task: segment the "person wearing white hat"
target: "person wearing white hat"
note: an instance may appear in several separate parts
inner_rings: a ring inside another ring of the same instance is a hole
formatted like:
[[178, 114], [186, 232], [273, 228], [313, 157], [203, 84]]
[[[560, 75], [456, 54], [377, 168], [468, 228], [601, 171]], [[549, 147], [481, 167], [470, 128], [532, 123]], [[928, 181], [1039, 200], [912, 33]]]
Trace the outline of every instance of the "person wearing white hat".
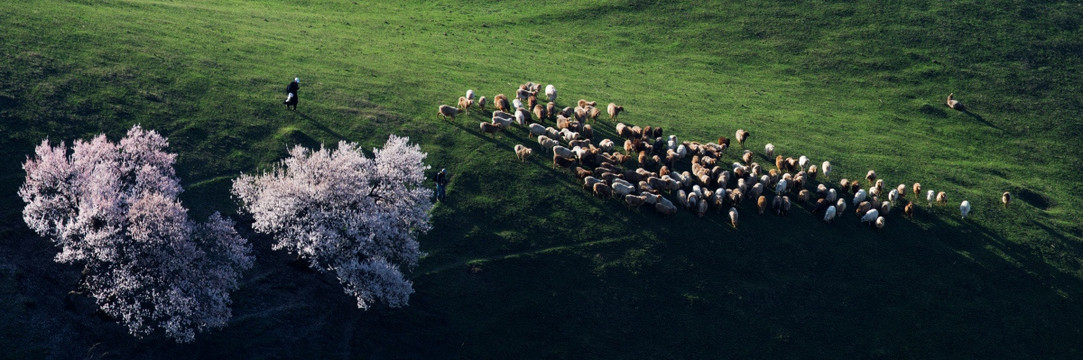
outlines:
[[284, 102], [288, 110], [292, 106], [293, 109], [296, 110], [298, 99], [297, 93], [299, 89], [299, 77], [295, 77], [294, 81], [289, 84], [286, 89], [287, 95], [286, 99]]

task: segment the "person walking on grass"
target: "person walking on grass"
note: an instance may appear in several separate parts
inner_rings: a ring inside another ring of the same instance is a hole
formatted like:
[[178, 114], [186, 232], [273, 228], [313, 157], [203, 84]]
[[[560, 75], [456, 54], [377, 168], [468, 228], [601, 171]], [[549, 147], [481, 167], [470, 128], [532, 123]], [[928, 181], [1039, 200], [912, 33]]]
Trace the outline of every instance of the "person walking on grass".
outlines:
[[434, 177], [434, 181], [437, 187], [436, 194], [437, 201], [446, 200], [446, 186], [449, 181], [449, 176], [446, 171], [446, 169], [441, 169]]
[[297, 93], [299, 89], [299, 78], [295, 77], [294, 81], [290, 83], [287, 87], [286, 91], [287, 95], [286, 99], [284, 103], [289, 110], [292, 105], [292, 110], [296, 110], [298, 102], [298, 98]]

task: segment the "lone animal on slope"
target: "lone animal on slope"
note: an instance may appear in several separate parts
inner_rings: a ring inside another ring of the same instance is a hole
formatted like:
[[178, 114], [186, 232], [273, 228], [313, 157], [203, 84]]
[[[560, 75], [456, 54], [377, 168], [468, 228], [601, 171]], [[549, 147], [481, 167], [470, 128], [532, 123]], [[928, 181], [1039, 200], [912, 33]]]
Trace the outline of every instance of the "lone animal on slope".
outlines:
[[740, 145], [744, 146], [744, 142], [750, 137], [750, 132], [747, 131], [742, 129], [738, 129], [735, 134], [736, 139]]
[[526, 157], [532, 154], [532, 149], [529, 148], [521, 144], [517, 144], [514, 148], [516, 155], [519, 160], [524, 161]]
[[947, 96], [946, 104], [949, 108], [961, 111], [965, 110], [965, 107], [958, 101], [954, 99], [954, 93], [952, 93]]
[[453, 121], [455, 117], [459, 112], [459, 110], [451, 106], [447, 105], [440, 105], [438, 109], [438, 116], [442, 117], [445, 121], [450, 117]]
[[624, 111], [624, 110], [623, 106], [620, 106], [614, 103], [610, 103], [607, 107], [607, 113], [609, 114], [610, 118], [611, 121], [615, 121], [620, 113]]
[[971, 209], [971, 205], [970, 205], [969, 201], [965, 200], [961, 203], [960, 207], [960, 211], [963, 219], [965, 219], [967, 215], [968, 215]]
[[1012, 195], [1008, 192], [1004, 192], [1002, 195], [1001, 201], [1002, 201], [1004, 207], [1007, 208], [1009, 205], [1011, 201]]

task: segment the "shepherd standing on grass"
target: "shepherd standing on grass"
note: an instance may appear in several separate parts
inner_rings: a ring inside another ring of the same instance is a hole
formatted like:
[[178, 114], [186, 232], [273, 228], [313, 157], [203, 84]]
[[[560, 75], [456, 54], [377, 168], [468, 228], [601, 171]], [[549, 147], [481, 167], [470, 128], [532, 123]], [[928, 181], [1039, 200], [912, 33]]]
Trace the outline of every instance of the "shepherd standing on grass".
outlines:
[[297, 106], [298, 100], [297, 92], [299, 89], [299, 77], [295, 77], [295, 79], [288, 85], [286, 90], [287, 94], [286, 100], [284, 102], [288, 110], [291, 106], [295, 111]]

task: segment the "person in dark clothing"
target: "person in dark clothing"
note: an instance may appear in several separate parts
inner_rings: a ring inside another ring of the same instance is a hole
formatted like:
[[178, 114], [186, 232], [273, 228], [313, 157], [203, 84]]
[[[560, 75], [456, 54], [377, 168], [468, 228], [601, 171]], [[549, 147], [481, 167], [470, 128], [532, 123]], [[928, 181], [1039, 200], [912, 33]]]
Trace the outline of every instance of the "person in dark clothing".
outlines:
[[437, 201], [446, 200], [446, 186], [449, 181], [449, 176], [446, 171], [446, 169], [441, 169], [434, 177], [434, 181], [437, 186], [436, 195]]
[[297, 93], [299, 89], [299, 78], [295, 78], [294, 81], [289, 84], [286, 89], [287, 97], [284, 103], [288, 110], [291, 106], [295, 111], [298, 103], [298, 98]]

